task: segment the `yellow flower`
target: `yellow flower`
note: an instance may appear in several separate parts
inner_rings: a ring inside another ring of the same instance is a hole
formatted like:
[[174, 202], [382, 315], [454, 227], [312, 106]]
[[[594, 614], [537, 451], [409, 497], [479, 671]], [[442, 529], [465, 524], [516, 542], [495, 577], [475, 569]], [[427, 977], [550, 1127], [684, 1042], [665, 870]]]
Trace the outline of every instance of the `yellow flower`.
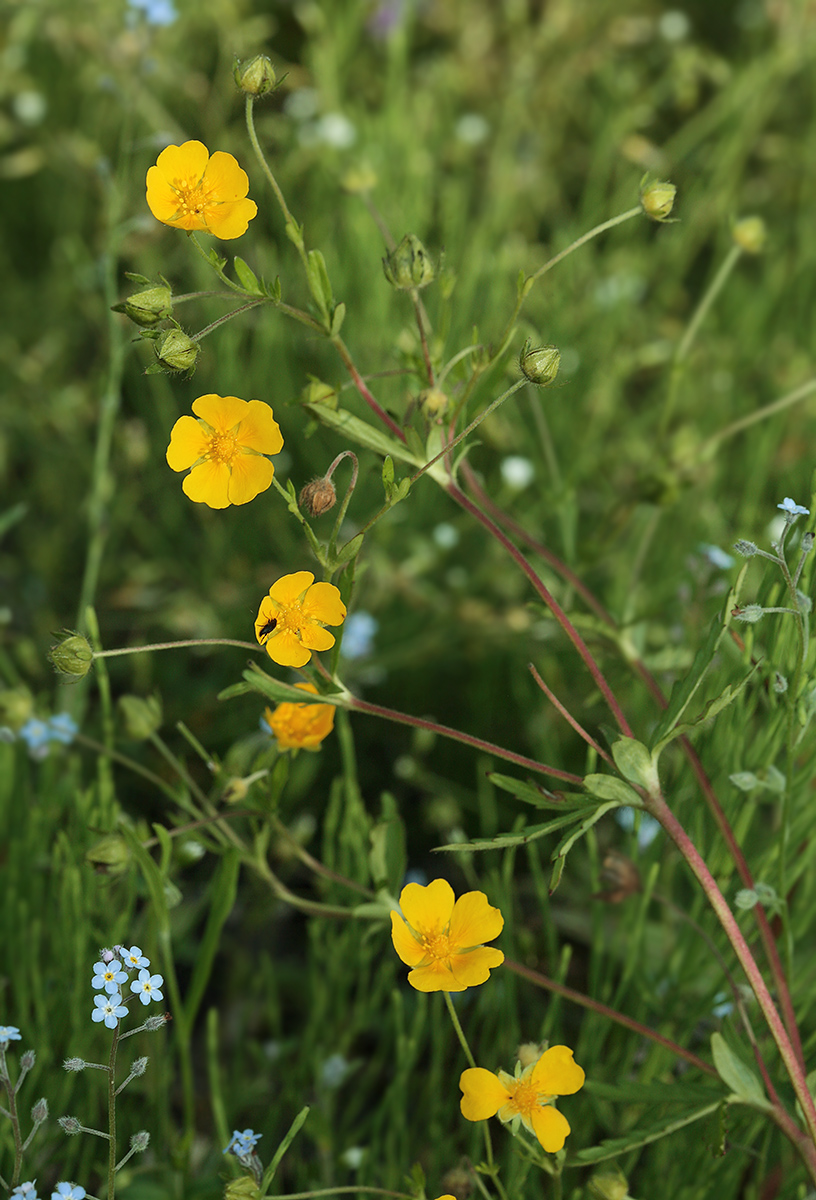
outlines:
[[274, 662], [284, 666], [300, 667], [309, 662], [312, 653], [330, 649], [335, 643], [335, 637], [323, 627], [324, 623], [335, 626], [342, 624], [346, 616], [346, 608], [335, 585], [323, 582], [314, 583], [313, 573], [301, 571], [283, 577], [276, 582], [262, 601], [255, 624], [256, 636]]
[[249, 186], [248, 177], [231, 154], [219, 151], [211, 155], [200, 141], [189, 141], [180, 146], [171, 145], [160, 153], [156, 164], [147, 172], [147, 202], [153, 215], [165, 224], [188, 231], [206, 231], [223, 240], [235, 239], [245, 233], [249, 222], [257, 213], [257, 205], [246, 197]]
[[415, 989], [425, 992], [437, 991], [458, 992], [487, 981], [490, 970], [504, 962], [503, 952], [481, 944], [496, 939], [505, 924], [499, 909], [489, 905], [485, 894], [479, 891], [468, 892], [455, 901], [453, 890], [445, 879], [436, 879], [426, 886], [411, 882], [403, 888], [399, 900], [403, 916], [395, 911], [391, 912], [393, 944], [401, 960], [412, 968], [407, 980]]
[[555, 1097], [574, 1094], [584, 1085], [585, 1073], [573, 1060], [573, 1050], [559, 1044], [550, 1048], [535, 1062], [514, 1077], [501, 1070], [496, 1074], [481, 1068], [470, 1068], [461, 1073], [460, 1084], [463, 1094], [460, 1105], [463, 1116], [470, 1121], [480, 1121], [497, 1114], [502, 1122], [520, 1121], [538, 1140], [546, 1152], [554, 1153], [562, 1149], [570, 1128], [566, 1119], [553, 1105]]
[[178, 473], [192, 468], [182, 483], [183, 491], [191, 499], [217, 509], [248, 503], [271, 485], [274, 466], [264, 455], [277, 453], [283, 448], [283, 439], [270, 406], [258, 400], [247, 402], [235, 397], [209, 394], [195, 399], [192, 408], [199, 420], [184, 415], [174, 424], [166, 454], [168, 465]]
[[[268, 707], [264, 714], [281, 750], [302, 748], [308, 750], [317, 750], [322, 742], [333, 729], [335, 711], [333, 705], [322, 703], [313, 704], [281, 702], [273, 713]], [[313, 694], [319, 694], [317, 688], [309, 683], [298, 683], [297, 688]]]

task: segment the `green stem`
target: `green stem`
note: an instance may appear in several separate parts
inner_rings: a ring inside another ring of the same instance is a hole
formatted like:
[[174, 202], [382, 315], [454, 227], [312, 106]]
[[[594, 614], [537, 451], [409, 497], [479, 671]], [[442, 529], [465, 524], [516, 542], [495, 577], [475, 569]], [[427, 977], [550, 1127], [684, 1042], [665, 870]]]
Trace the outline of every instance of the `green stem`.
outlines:
[[446, 444], [442, 450], [420, 468], [411, 478], [412, 485], [438, 461], [447, 455], [503, 403], [526, 383], [526, 379], [522, 378], [514, 384], [495, 400], [452, 440]]
[[812, 379], [778, 399], [749, 413], [708, 438], [699, 446], [697, 453], [703, 459], [707, 452], [747, 428], [772, 416], [797, 403], [816, 391], [816, 379]]
[[206, 639], [188, 639], [170, 642], [146, 644], [138, 646], [106, 650], [94, 651], [94, 659], [121, 656], [140, 653], [206, 645], [219, 646], [229, 646], [256, 651], [263, 648], [256, 644], [233, 639], [208, 638]]
[[659, 427], [659, 438], [663, 438], [668, 428], [674, 409], [684, 362], [707, 314], [743, 252], [741, 247], [734, 243], [711, 283], [701, 299], [675, 352], [669, 382], [666, 401], [663, 410]]
[[[256, 157], [281, 209], [287, 228], [288, 236], [290, 229], [294, 235], [298, 230], [297, 224], [289, 209], [284, 196], [269, 166], [259, 142], [254, 121], [254, 97], [247, 95], [245, 105], [245, 116], [247, 128], [252, 146]], [[304, 268], [308, 267], [308, 262], [302, 235], [298, 234], [297, 238], [291, 237], [301, 258]]]
[[[469, 1067], [476, 1068], [476, 1062], [468, 1043], [449, 993], [444, 990], [443, 995], [448, 1012]], [[490, 1175], [502, 1199], [507, 1200], [506, 1192], [498, 1176], [498, 1170], [494, 1160], [492, 1144], [488, 1121], [481, 1122], [484, 1133], [486, 1161], [490, 1171]]]

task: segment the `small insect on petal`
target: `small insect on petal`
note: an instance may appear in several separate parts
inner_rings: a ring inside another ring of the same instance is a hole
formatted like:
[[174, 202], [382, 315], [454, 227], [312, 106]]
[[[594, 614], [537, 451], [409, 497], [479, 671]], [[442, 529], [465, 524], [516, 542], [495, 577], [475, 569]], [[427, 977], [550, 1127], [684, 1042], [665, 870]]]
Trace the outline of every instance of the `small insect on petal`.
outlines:
[[277, 619], [273, 618], [268, 621], [257, 632], [258, 641], [262, 644], [275, 629], [277, 625]]

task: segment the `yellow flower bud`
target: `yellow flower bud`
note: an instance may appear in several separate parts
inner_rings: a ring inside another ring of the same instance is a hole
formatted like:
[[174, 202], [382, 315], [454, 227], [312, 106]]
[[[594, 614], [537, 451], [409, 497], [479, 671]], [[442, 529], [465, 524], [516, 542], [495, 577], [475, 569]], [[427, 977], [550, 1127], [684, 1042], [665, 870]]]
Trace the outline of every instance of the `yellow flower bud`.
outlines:
[[672, 210], [676, 194], [676, 187], [668, 181], [650, 180], [646, 177], [641, 185], [640, 200], [644, 213], [653, 220], [660, 222], [668, 218]]
[[276, 75], [271, 61], [266, 55], [257, 55], [243, 63], [236, 59], [233, 69], [233, 75], [236, 85], [245, 93], [258, 97], [266, 95], [276, 88]]
[[162, 720], [162, 708], [160, 699], [156, 696], [145, 698], [129, 695], [123, 695], [118, 702], [125, 725], [127, 736], [137, 741], [145, 740], [153, 735], [160, 727]]
[[732, 230], [732, 236], [735, 243], [748, 253], [753, 254], [758, 254], [762, 252], [767, 238], [767, 230], [764, 222], [759, 216], [743, 218], [735, 223]]
[[419, 397], [419, 405], [423, 415], [429, 418], [434, 418], [443, 415], [448, 405], [448, 396], [440, 388], [432, 387], [422, 392]]
[[165, 285], [158, 285], [133, 294], [121, 303], [113, 306], [114, 311], [122, 312], [126, 315], [135, 323], [143, 327], [150, 327], [170, 317], [172, 313], [172, 293], [170, 287]]
[[560, 352], [556, 347], [552, 346], [533, 348], [528, 340], [522, 348], [519, 359], [519, 366], [522, 372], [529, 381], [538, 386], [547, 386], [555, 380], [560, 366]]
[[627, 1200], [628, 1194], [628, 1183], [625, 1177], [617, 1167], [606, 1167], [593, 1174], [588, 1183], [588, 1189], [594, 1200]]
[[16, 732], [34, 715], [34, 703], [30, 692], [23, 687], [0, 690], [0, 724], [7, 726]]
[[193, 373], [200, 350], [199, 344], [192, 339], [180, 328], [175, 328], [166, 333], [156, 344], [155, 350], [158, 363], [171, 374], [182, 374], [188, 377]]
[[101, 874], [121, 874], [127, 867], [130, 861], [131, 853], [124, 838], [119, 834], [111, 833], [98, 840], [86, 853], [86, 860]]
[[385, 277], [398, 290], [410, 290], [421, 289], [433, 281], [435, 274], [434, 267], [423, 245], [414, 234], [406, 234], [397, 247], [382, 260]]
[[48, 657], [59, 674], [70, 677], [72, 681], [77, 681], [85, 676], [90, 671], [94, 656], [91, 646], [85, 637], [79, 634], [66, 632], [61, 641], [49, 649]]

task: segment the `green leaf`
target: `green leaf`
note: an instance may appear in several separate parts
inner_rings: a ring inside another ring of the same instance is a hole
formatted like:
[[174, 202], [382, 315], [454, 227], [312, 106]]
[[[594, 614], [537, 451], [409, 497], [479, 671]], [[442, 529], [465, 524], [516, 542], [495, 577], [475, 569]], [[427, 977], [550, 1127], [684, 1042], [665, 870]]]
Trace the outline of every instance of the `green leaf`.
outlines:
[[615, 801], [620, 805], [632, 806], [642, 808], [644, 803], [641, 798], [630, 785], [616, 776], [603, 774], [590, 774], [584, 778], [583, 783], [586, 790], [589, 794], [602, 800]]
[[28, 510], [28, 504], [24, 502], [19, 502], [4, 511], [0, 516], [0, 538], [18, 522], [23, 519]]
[[389, 502], [393, 493], [394, 479], [395, 477], [393, 460], [390, 454], [386, 454], [382, 467], [382, 479], [386, 500]]
[[398, 892], [405, 874], [407, 862], [405, 828], [400, 816], [395, 798], [388, 791], [381, 794], [381, 818], [372, 827], [369, 834], [370, 843], [369, 860], [369, 867], [374, 885], [378, 891], [387, 890], [391, 895]]
[[345, 303], [341, 302], [334, 306], [331, 316], [331, 322], [330, 333], [332, 337], [338, 337], [343, 324], [346, 312], [346, 307]]
[[211, 248], [206, 256], [208, 261], [217, 271], [222, 272], [227, 263], [227, 259], [219, 254], [215, 248]]
[[565, 794], [548, 792], [543, 786], [509, 777], [496, 772], [487, 772], [487, 778], [498, 788], [535, 807], [545, 809], [549, 808], [556, 809], [594, 807], [594, 801], [581, 794]]
[[282, 296], [282, 288], [280, 278], [278, 275], [273, 283], [269, 284], [264, 280], [261, 281], [261, 286], [264, 294], [276, 303], [280, 303]]
[[643, 788], [650, 794], [655, 795], [659, 789], [659, 783], [656, 767], [656, 761], [645, 746], [634, 738], [620, 737], [612, 744], [612, 756], [619, 771], [630, 783]]
[[306, 1105], [298, 1114], [281, 1142], [263, 1176], [259, 1196], [260, 1200], [266, 1195], [273, 1180], [278, 1167], [284, 1155], [307, 1119], [310, 1109]]
[[719, 1031], [711, 1035], [711, 1048], [715, 1067], [721, 1079], [731, 1090], [733, 1100], [761, 1110], [770, 1110], [772, 1106], [765, 1096], [763, 1086], [755, 1074], [731, 1048]]
[[561, 877], [568, 853], [576, 842], [587, 833], [602, 816], [620, 806], [618, 799], [600, 806], [583, 819], [573, 831], [561, 841], [551, 857], [554, 863], [549, 889], [551, 894], [556, 890]]
[[358, 555], [362, 547], [365, 535], [361, 532], [351, 539], [338, 551], [332, 567], [332, 572], [339, 566], [349, 562]]
[[388, 455], [417, 467], [421, 465], [421, 461], [409, 451], [406, 445], [348, 412], [340, 409], [334, 410], [324, 405], [307, 404], [303, 406], [320, 422], [338, 432], [342, 436], [383, 456]]
[[255, 274], [243, 259], [238, 256], [234, 257], [234, 267], [236, 276], [244, 289], [254, 295], [263, 295], [264, 292]]
[[290, 241], [297, 246], [303, 246], [303, 226], [292, 220], [285, 225], [285, 232]]
[[727, 686], [722, 693], [708, 702], [698, 717], [692, 721], [678, 724], [660, 741], [655, 745], [653, 753], [657, 757], [669, 742], [679, 737], [689, 735], [706, 722], [712, 719], [736, 699], [759, 668], [760, 663], [756, 663], [739, 682]]
[[[256, 692], [277, 703], [282, 701], [303, 703], [303, 692], [292, 685], [283, 683], [269, 675], [253, 663], [243, 674], [245, 682], [232, 685], [217, 695], [219, 699], [229, 699], [252, 692]], [[344, 696], [348, 693], [321, 693], [319, 702], [345, 707]]]
[[333, 294], [324, 259], [321, 251], [313, 250], [308, 253], [307, 260], [307, 279], [310, 291], [326, 323], [328, 329], [331, 325], [331, 317], [334, 307]]
[[579, 1150], [572, 1161], [578, 1165], [589, 1165], [617, 1157], [626, 1152], [662, 1139], [716, 1111], [723, 1101], [718, 1100], [700, 1108], [695, 1109], [678, 1116], [668, 1117], [644, 1130], [634, 1130], [623, 1137], [603, 1140], [599, 1146]]
[[188, 1028], [192, 1027], [211, 974], [215, 956], [219, 947], [221, 931], [232, 911], [236, 900], [240, 863], [239, 854], [232, 848], [228, 848], [224, 853], [212, 880], [210, 895], [210, 908], [204, 933], [196, 948], [192, 976], [185, 995], [184, 1004]]
[[528, 843], [575, 822], [576, 818], [575, 813], [569, 813], [543, 824], [527, 826], [522, 832], [501, 834], [491, 839], [484, 839], [467, 842], [459, 842], [436, 847], [440, 851], [481, 851], [497, 849], [503, 849]]

